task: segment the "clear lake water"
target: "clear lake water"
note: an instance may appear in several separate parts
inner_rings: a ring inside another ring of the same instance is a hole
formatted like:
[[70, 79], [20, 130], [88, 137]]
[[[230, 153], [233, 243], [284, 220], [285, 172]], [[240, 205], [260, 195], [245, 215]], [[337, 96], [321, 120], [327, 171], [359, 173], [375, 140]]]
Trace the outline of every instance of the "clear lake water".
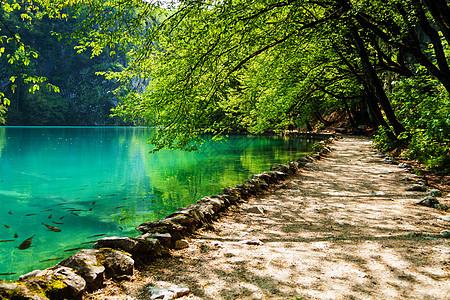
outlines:
[[[133, 228], [144, 222], [160, 219], [182, 207], [188, 206], [203, 197], [218, 194], [226, 187], [241, 184], [252, 175], [268, 170], [274, 165], [287, 162], [309, 154], [311, 150], [311, 140], [271, 136], [231, 136], [222, 141], [206, 143], [200, 147], [200, 152], [164, 151], [150, 153], [152, 146], [147, 141], [151, 129], [139, 127], [0, 127], [0, 279], [12, 280], [29, 271], [50, 267], [73, 254], [81, 248], [90, 248], [97, 239], [106, 236], [136, 236], [140, 234]], [[30, 247], [20, 243], [33, 236]]]

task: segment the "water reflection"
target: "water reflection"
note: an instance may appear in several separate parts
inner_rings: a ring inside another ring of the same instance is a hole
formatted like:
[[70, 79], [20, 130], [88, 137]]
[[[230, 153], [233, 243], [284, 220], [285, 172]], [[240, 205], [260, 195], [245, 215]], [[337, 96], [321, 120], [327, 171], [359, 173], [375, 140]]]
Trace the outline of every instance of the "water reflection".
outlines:
[[[0, 214], [0, 240], [9, 240], [0, 244], [0, 273], [14, 273], [21, 274], [39, 268], [45, 268], [55, 264], [50, 258], [69, 257], [77, 247], [91, 247], [92, 235], [111, 235], [128, 236], [138, 234], [133, 228], [142, 222], [162, 218], [180, 207], [187, 206], [204, 196], [216, 194], [226, 187], [241, 183], [251, 175], [267, 170], [274, 164], [286, 162], [306, 154], [310, 149], [310, 143], [304, 140], [279, 137], [256, 137], [236, 136], [217, 142], [206, 143], [200, 147], [200, 152], [162, 151], [150, 155], [151, 145], [146, 144], [150, 130], [145, 128], [53, 127], [0, 127], [0, 202], [3, 208]], [[30, 247], [22, 250], [18, 248], [21, 242], [35, 234]], [[60, 232], [51, 231], [45, 224], [57, 227]], [[14, 279], [17, 275], [0, 277], [2, 279]]]

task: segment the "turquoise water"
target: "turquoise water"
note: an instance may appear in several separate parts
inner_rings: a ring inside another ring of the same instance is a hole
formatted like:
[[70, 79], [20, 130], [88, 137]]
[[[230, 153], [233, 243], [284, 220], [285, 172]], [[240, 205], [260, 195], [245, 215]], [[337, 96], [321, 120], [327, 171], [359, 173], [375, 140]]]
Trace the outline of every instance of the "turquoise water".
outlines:
[[[291, 138], [234, 136], [217, 143], [207, 143], [200, 148], [201, 152], [163, 151], [153, 154], [148, 153], [152, 147], [146, 143], [150, 129], [131, 127], [0, 127], [0, 267], [1, 279], [12, 280], [24, 273], [37, 269], [44, 269], [73, 254], [80, 248], [92, 248], [92, 242], [103, 236], [135, 236], [140, 234], [133, 228], [143, 222], [162, 218], [181, 207], [188, 206], [204, 196], [217, 194], [225, 187], [243, 183], [249, 176], [269, 169], [275, 164], [287, 162], [307, 154], [310, 149], [309, 141]], [[19, 249], [19, 244], [34, 235], [29, 249]], [[46, 225], [55, 227], [50, 229]]]

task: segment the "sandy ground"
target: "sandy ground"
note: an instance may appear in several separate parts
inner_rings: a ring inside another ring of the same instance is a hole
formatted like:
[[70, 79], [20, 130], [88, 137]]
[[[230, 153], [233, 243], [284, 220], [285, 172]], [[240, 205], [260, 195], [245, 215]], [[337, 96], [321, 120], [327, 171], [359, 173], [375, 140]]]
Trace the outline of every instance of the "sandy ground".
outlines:
[[[270, 192], [238, 207], [234, 207], [208, 230], [202, 230], [187, 239], [190, 246], [184, 250], [174, 251], [172, 257], [158, 260], [137, 270], [131, 279], [119, 282], [108, 281], [105, 288], [85, 296], [85, 299], [151, 299], [147, 288], [152, 285], [161, 286], [178, 285], [190, 288], [190, 294], [178, 299], [450, 299], [450, 240], [441, 237], [440, 232], [450, 229], [450, 222], [441, 218], [448, 212], [414, 204], [425, 196], [425, 192], [409, 192], [404, 189], [421, 179], [394, 165], [386, 164], [380, 156], [373, 150], [369, 139], [351, 137], [335, 142], [332, 146], [333, 150], [327, 157], [310, 164], [297, 176], [275, 188]], [[442, 203], [450, 205], [448, 192], [438, 199]], [[250, 213], [246, 210], [260, 206], [265, 213]]]

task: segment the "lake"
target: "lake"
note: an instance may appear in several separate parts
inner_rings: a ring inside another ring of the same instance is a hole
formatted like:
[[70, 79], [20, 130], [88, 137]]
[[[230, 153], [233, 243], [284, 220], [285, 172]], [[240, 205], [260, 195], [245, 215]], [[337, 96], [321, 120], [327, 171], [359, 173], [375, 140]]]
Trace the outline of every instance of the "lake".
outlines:
[[[223, 141], [206, 143], [200, 147], [200, 152], [162, 151], [152, 154], [148, 152], [153, 148], [146, 143], [151, 129], [138, 127], [0, 127], [0, 262], [0, 279], [8, 280], [17, 279], [19, 275], [37, 269], [44, 269], [75, 253], [80, 248], [91, 248], [94, 241], [104, 236], [135, 236], [140, 234], [133, 228], [143, 222], [162, 218], [182, 207], [190, 205], [203, 197], [218, 194], [223, 188], [242, 183], [252, 175], [268, 170], [274, 165], [287, 162], [309, 154], [312, 141], [298, 138], [270, 137], [232, 136]], [[19, 250], [21, 242], [33, 236], [31, 247]]]

